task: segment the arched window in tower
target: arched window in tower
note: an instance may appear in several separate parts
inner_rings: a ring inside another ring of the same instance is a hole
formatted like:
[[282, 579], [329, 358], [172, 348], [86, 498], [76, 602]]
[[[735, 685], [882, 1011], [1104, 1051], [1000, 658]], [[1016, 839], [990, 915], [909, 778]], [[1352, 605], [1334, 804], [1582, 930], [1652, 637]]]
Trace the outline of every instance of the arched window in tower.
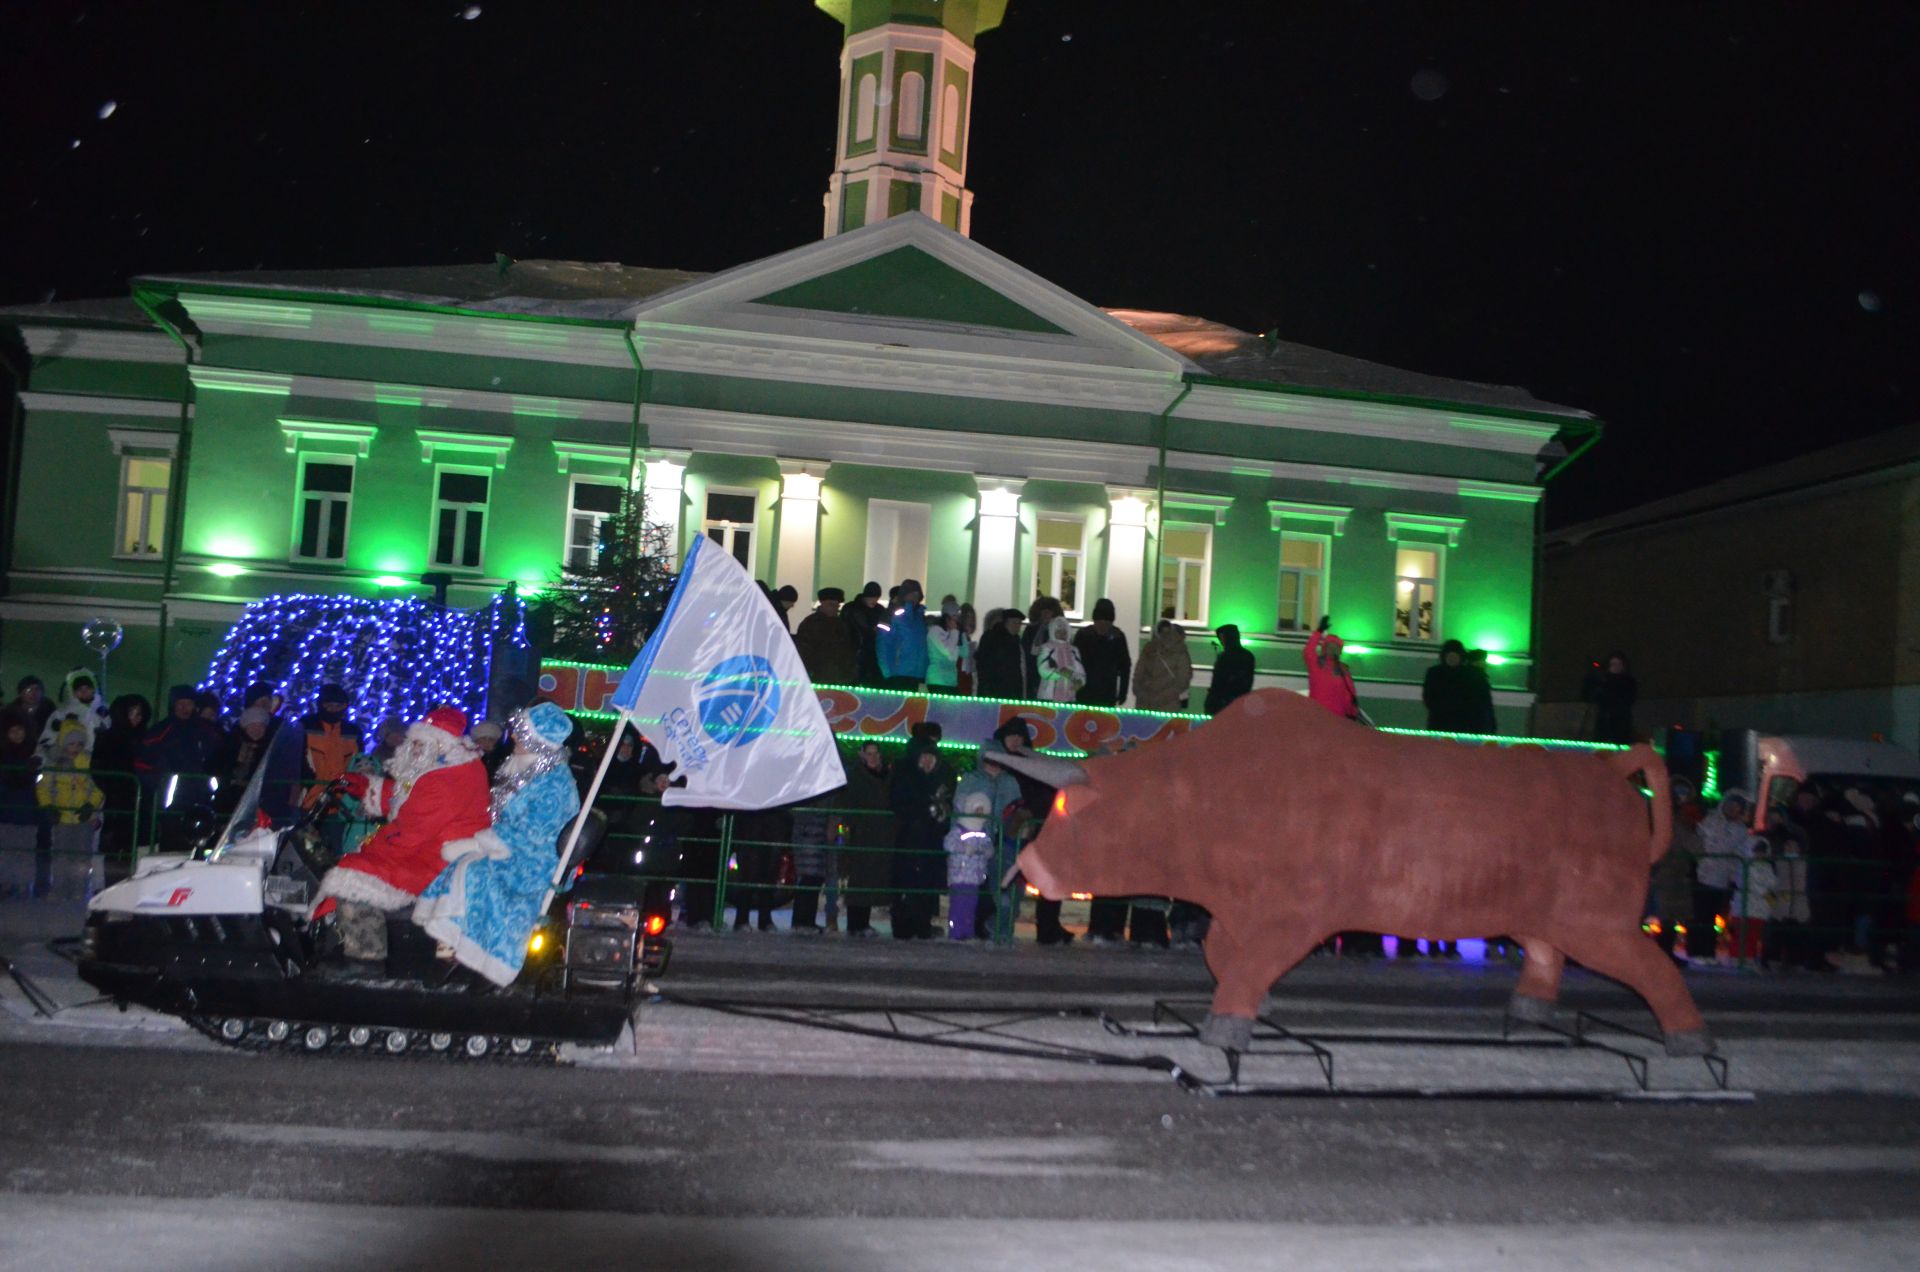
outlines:
[[875, 102], [877, 90], [877, 77], [871, 73], [861, 77], [856, 90], [854, 137], [856, 142], [871, 142], [875, 132]]
[[958, 152], [959, 144], [961, 106], [959, 88], [951, 82], [944, 87], [942, 107], [941, 149], [950, 154]]
[[901, 77], [899, 90], [898, 119], [897, 135], [903, 140], [920, 141], [924, 136], [925, 78], [917, 72], [908, 72]]

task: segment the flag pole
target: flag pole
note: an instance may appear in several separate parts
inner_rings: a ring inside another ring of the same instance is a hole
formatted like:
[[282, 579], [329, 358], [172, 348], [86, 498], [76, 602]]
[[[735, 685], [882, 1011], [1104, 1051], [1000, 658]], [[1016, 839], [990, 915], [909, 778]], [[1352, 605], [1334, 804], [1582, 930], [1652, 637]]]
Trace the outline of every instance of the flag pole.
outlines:
[[550, 885], [549, 896], [560, 887], [565, 870], [572, 860], [573, 854], [609, 768], [618, 751], [619, 743], [632, 718], [631, 709], [621, 708], [603, 757], [582, 803], [579, 813], [573, 822], [564, 847], [559, 855]]

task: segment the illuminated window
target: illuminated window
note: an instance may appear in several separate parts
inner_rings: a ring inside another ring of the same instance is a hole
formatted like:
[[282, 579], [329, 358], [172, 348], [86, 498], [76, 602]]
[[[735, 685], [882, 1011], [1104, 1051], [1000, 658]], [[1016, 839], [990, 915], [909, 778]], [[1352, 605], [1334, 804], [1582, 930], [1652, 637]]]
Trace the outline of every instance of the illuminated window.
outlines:
[[1325, 583], [1331, 539], [1326, 536], [1288, 532], [1283, 535], [1281, 542], [1278, 602], [1276, 629], [1281, 632], [1310, 631], [1326, 609]]
[[1396, 549], [1394, 634], [1397, 639], [1433, 640], [1438, 629], [1440, 548], [1418, 548], [1401, 546]]
[[491, 476], [486, 469], [436, 468], [435, 481], [436, 496], [432, 561], [437, 565], [461, 569], [480, 569], [483, 559]]
[[1082, 597], [1080, 585], [1085, 555], [1085, 522], [1083, 518], [1043, 515], [1036, 517], [1034, 594], [1057, 597], [1069, 617], [1080, 617]]
[[355, 468], [353, 460], [344, 456], [301, 456], [297, 517], [292, 558], [303, 561], [337, 563], [345, 559]]
[[1161, 543], [1161, 587], [1158, 613], [1165, 614], [1170, 607], [1174, 621], [1205, 625], [1208, 605], [1212, 527], [1207, 525], [1168, 523], [1163, 529]]
[[924, 586], [929, 570], [931, 507], [926, 504], [875, 499], [869, 500], [864, 576], [890, 586], [908, 578], [920, 580]]
[[566, 549], [567, 568], [574, 570], [590, 569], [599, 550], [602, 524], [620, 508], [621, 489], [618, 484], [576, 477], [571, 484]]
[[925, 77], [917, 72], [907, 72], [901, 78], [899, 86], [898, 120], [899, 124], [897, 131], [901, 140], [920, 141], [924, 137]]
[[877, 77], [871, 73], [860, 77], [856, 92], [854, 135], [856, 143], [872, 141], [875, 131], [875, 112], [877, 88]]
[[118, 520], [115, 554], [123, 557], [158, 558], [163, 552], [167, 498], [172, 464], [171, 458], [125, 454], [122, 459]]
[[750, 492], [711, 490], [707, 496], [704, 529], [708, 538], [729, 553], [751, 573], [754, 569], [753, 544], [756, 510], [756, 496]]

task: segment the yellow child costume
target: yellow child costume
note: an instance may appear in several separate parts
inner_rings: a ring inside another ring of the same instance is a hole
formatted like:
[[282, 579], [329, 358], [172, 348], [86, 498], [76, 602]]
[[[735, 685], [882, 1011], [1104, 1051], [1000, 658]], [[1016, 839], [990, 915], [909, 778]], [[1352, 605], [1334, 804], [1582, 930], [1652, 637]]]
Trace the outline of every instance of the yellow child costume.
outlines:
[[91, 759], [87, 751], [87, 731], [79, 722], [69, 720], [60, 727], [52, 763], [39, 774], [35, 791], [37, 805], [52, 815], [51, 842], [52, 859], [48, 895], [57, 900], [86, 900], [91, 876], [95, 873], [96, 819], [104, 805], [104, 795], [89, 773]]

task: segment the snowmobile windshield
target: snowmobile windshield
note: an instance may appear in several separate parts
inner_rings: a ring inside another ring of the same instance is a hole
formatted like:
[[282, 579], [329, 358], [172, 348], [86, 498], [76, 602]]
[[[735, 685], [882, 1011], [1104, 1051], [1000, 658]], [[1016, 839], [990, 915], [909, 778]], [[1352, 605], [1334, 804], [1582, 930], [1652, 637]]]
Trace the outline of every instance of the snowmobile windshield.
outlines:
[[275, 810], [290, 809], [298, 811], [299, 792], [291, 787], [289, 779], [297, 779], [301, 773], [306, 739], [304, 731], [296, 727], [282, 725], [270, 738], [267, 750], [258, 763], [241, 798], [220, 837], [221, 846], [230, 844], [257, 827], [266, 782], [272, 780], [285, 790], [277, 789], [266, 800], [269, 818], [276, 827], [284, 826], [291, 817]]

